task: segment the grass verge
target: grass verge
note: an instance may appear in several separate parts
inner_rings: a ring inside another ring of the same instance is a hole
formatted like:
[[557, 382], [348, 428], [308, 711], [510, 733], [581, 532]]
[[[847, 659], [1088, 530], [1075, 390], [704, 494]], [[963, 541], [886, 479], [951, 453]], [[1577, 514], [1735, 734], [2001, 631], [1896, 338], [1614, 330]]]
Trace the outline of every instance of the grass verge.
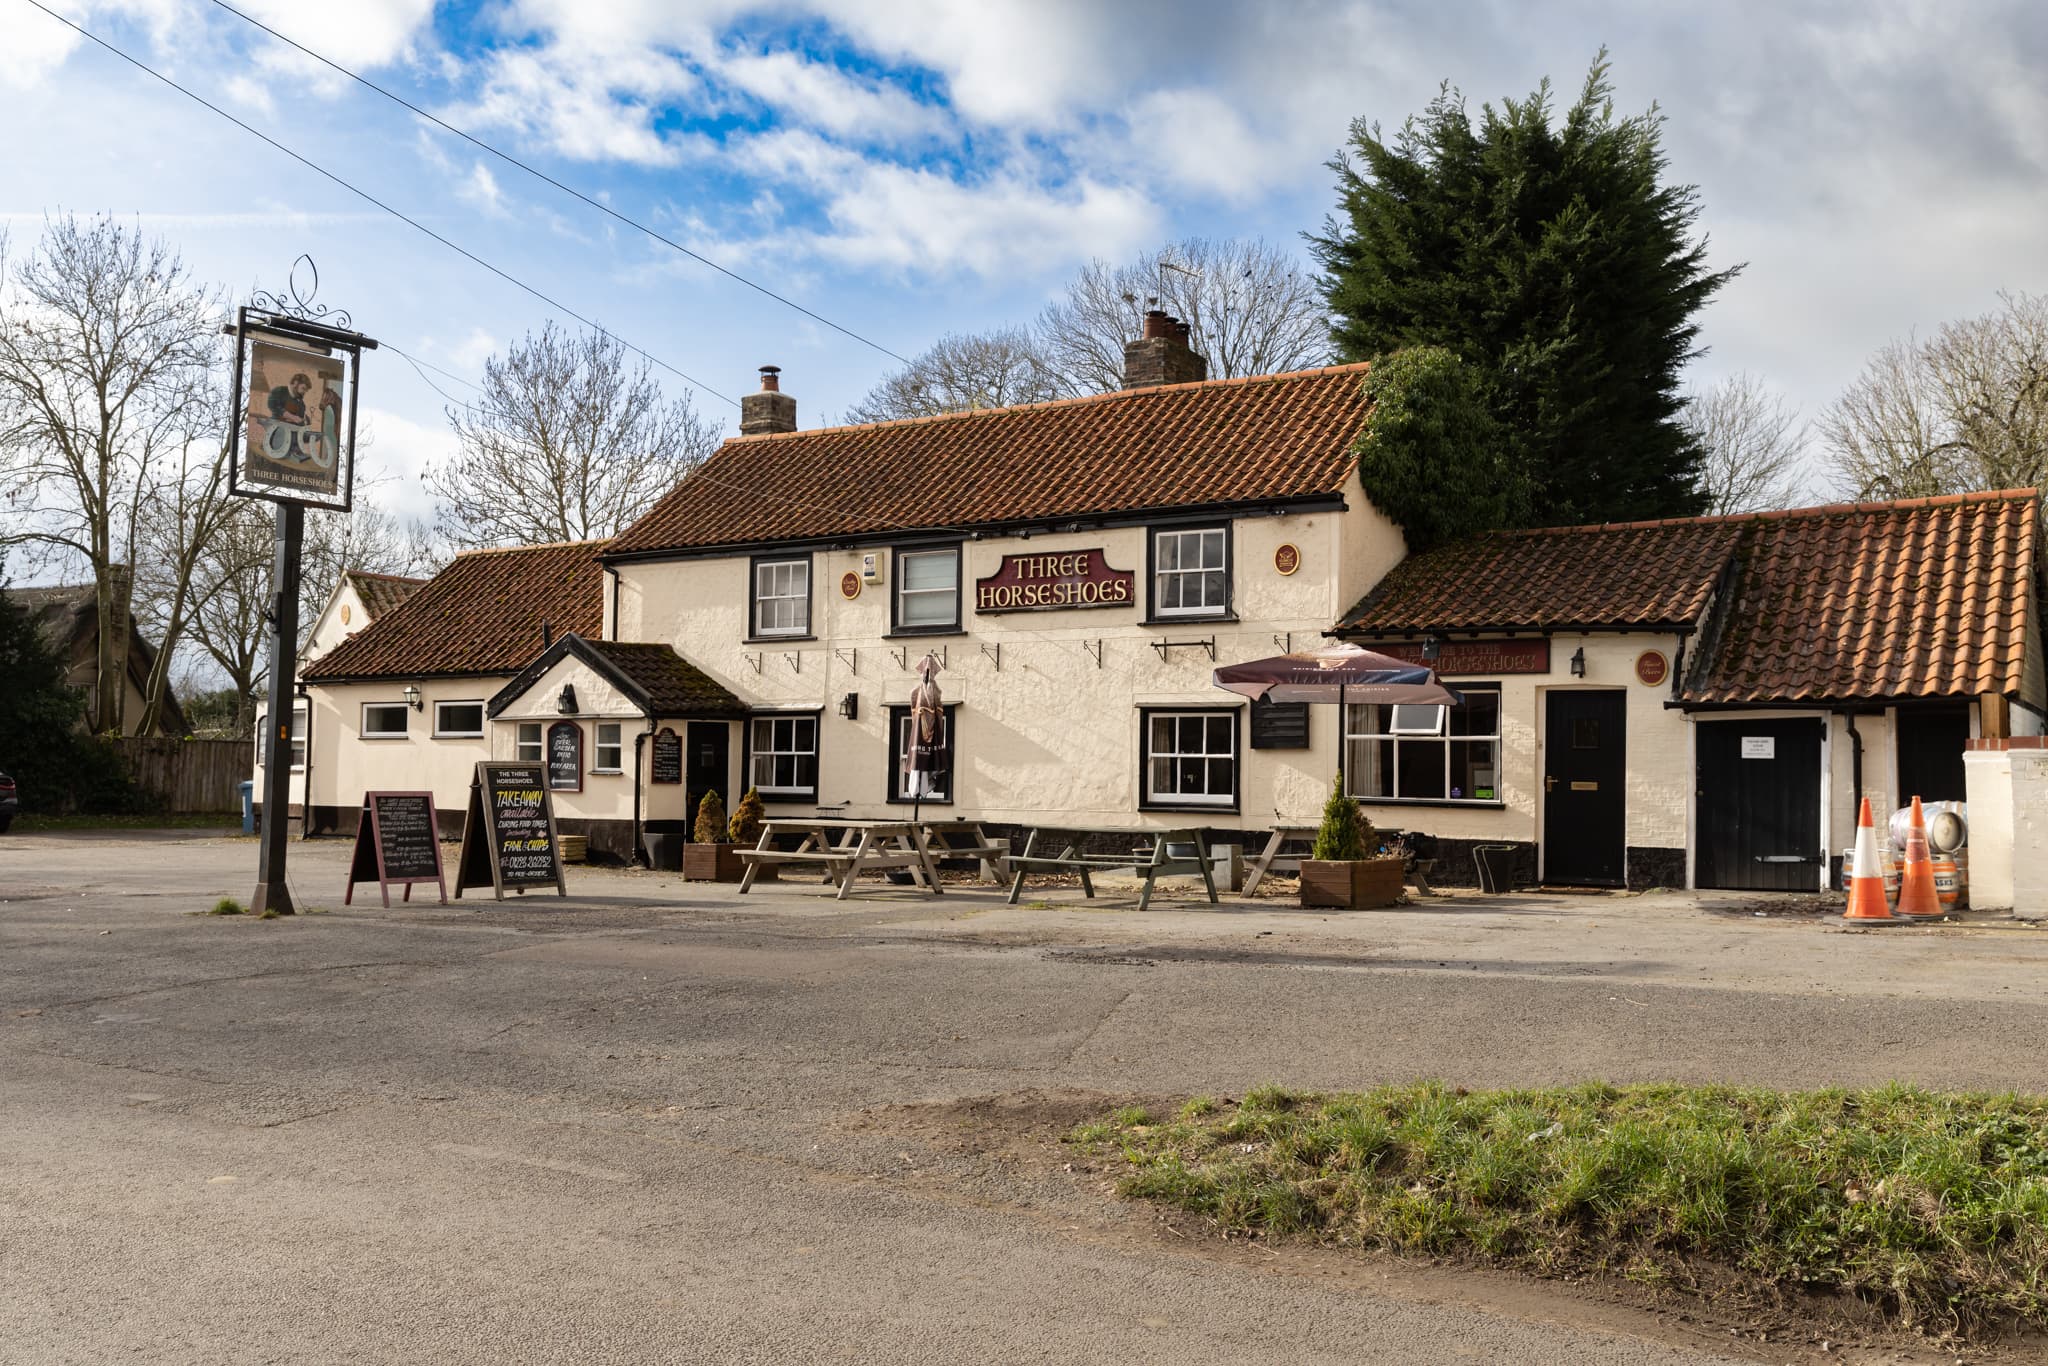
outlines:
[[1429, 1256], [1466, 1256], [1546, 1274], [1613, 1274], [1692, 1290], [1847, 1291], [1925, 1332], [1977, 1337], [2016, 1324], [2048, 1328], [2048, 1101], [2011, 1095], [1941, 1094], [1895, 1085], [1876, 1090], [1803, 1092], [1669, 1085], [1474, 1092], [1428, 1083], [1325, 1096], [1259, 1088], [1237, 1103], [1195, 1099], [1170, 1118], [1131, 1108], [1072, 1130], [1068, 1139], [1121, 1165], [1121, 1194], [1168, 1203], [1208, 1218], [1224, 1233], [1290, 1235]]

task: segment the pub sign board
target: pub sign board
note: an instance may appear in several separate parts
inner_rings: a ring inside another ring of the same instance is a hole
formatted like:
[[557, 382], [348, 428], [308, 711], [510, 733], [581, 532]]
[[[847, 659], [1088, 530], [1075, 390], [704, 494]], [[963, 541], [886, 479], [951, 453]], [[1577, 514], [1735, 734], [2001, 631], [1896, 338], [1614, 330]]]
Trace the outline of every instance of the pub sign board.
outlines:
[[1550, 672], [1550, 640], [1546, 637], [1532, 640], [1485, 640], [1440, 642], [1437, 658], [1433, 661], [1425, 660], [1423, 643], [1411, 642], [1365, 645], [1368, 649], [1414, 664], [1430, 664], [1440, 677], [1521, 674], [1542, 674]]
[[680, 784], [683, 780], [683, 760], [681, 739], [673, 728], [664, 726], [655, 735], [652, 743], [651, 782], [655, 784]]
[[444, 904], [448, 898], [435, 815], [434, 793], [425, 791], [372, 791], [365, 792], [344, 902], [350, 905], [354, 886], [361, 882], [378, 881], [384, 906], [389, 907], [389, 885], [403, 884], [403, 900], [409, 902], [412, 883], [434, 882]]
[[465, 822], [454, 894], [459, 899], [466, 888], [490, 886], [500, 901], [508, 888], [520, 893], [530, 888], [554, 886], [560, 895], [566, 896], [556, 825], [542, 763], [481, 761], [476, 765]]
[[1134, 571], [1110, 568], [1101, 548], [1076, 551], [1004, 555], [995, 574], [976, 580], [975, 609], [979, 614], [1123, 607], [1132, 606], [1136, 601]]
[[548, 728], [546, 739], [546, 785], [550, 790], [578, 792], [582, 789], [582, 755], [583, 735], [580, 725], [572, 721], [557, 721]]

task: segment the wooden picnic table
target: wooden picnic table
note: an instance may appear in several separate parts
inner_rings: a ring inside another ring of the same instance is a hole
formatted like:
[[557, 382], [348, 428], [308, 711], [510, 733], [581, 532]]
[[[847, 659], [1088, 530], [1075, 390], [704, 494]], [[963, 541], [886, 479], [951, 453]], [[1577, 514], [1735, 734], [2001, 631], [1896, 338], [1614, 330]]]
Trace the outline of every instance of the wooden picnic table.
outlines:
[[997, 863], [1011, 854], [1007, 841], [994, 841], [987, 835], [981, 821], [968, 819], [943, 819], [923, 821], [928, 851], [934, 860], [974, 858], [979, 862], [979, 875], [984, 882], [998, 883], [1002, 880]]
[[[761, 866], [806, 865], [822, 870], [824, 884], [838, 883], [837, 900], [848, 897], [862, 871], [904, 868], [933, 895], [943, 895], [923, 824], [903, 819], [866, 820], [816, 817], [764, 820], [760, 839], [754, 849], [738, 851], [738, 856], [747, 866], [738, 890], [743, 894], [749, 891]], [[795, 849], [779, 849], [772, 846], [777, 836], [802, 836]]]
[[[1208, 862], [1206, 844], [1199, 830], [1187, 829], [1153, 831], [1062, 826], [1046, 826], [1030, 829], [1023, 853], [1004, 859], [1014, 876], [1007, 904], [1017, 904], [1028, 872], [1078, 873], [1087, 897], [1094, 898], [1092, 873], [1129, 867], [1144, 879], [1138, 909], [1148, 910], [1156, 879], [1161, 876], [1199, 875], [1212, 905], [1219, 900]], [[1150, 852], [1138, 849], [1131, 856], [1082, 854], [1079, 847], [1086, 839], [1098, 836], [1152, 840]], [[1042, 834], [1065, 839], [1058, 855], [1034, 854]], [[1193, 859], [1168, 857], [1169, 844], [1192, 845], [1196, 853]]]

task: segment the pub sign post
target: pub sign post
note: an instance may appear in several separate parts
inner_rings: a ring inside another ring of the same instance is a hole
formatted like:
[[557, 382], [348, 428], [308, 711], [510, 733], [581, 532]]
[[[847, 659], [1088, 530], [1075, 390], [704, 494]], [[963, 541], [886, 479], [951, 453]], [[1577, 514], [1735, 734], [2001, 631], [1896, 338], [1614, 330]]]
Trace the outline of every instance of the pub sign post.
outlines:
[[301, 255], [293, 264], [288, 295], [257, 291], [224, 331], [234, 338], [233, 390], [228, 443], [230, 494], [276, 503], [271, 601], [265, 615], [272, 629], [264, 774], [265, 815], [259, 845], [257, 884], [250, 908], [258, 913], [292, 914], [295, 909], [286, 873], [301, 555], [305, 509], [347, 512], [352, 506], [358, 369], [361, 355], [379, 343], [355, 330], [348, 312], [313, 304], [319, 277], [310, 257]]

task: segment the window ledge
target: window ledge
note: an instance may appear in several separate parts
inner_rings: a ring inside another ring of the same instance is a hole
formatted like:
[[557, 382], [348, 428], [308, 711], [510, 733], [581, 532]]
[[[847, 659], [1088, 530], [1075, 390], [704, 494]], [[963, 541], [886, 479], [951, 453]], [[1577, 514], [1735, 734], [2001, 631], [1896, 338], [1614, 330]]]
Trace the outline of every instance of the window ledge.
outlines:
[[449, 739], [479, 739], [484, 738], [484, 732], [463, 732], [459, 733], [434, 733], [431, 738], [438, 740]]
[[359, 733], [359, 739], [366, 741], [402, 741], [410, 738], [409, 733]]
[[814, 641], [818, 638], [813, 634], [806, 633], [799, 635], [773, 635], [763, 636], [751, 635], [743, 638], [743, 643], [749, 645], [784, 644]]
[[1240, 803], [1234, 799], [1227, 804], [1186, 802], [1179, 803], [1148, 800], [1139, 802], [1140, 811], [1186, 812], [1222, 814], [1239, 814]]
[[971, 634], [965, 628], [955, 625], [941, 627], [907, 628], [897, 628], [885, 634], [884, 639], [942, 637], [957, 637]]
[[1171, 627], [1210, 624], [1236, 624], [1240, 622], [1240, 617], [1234, 611], [1214, 614], [1192, 614], [1173, 616], [1146, 616], [1139, 624], [1152, 627]]
[[1475, 799], [1360, 797], [1353, 798], [1365, 806], [1416, 807], [1429, 807], [1490, 810], [1504, 810], [1508, 808], [1504, 800]]

